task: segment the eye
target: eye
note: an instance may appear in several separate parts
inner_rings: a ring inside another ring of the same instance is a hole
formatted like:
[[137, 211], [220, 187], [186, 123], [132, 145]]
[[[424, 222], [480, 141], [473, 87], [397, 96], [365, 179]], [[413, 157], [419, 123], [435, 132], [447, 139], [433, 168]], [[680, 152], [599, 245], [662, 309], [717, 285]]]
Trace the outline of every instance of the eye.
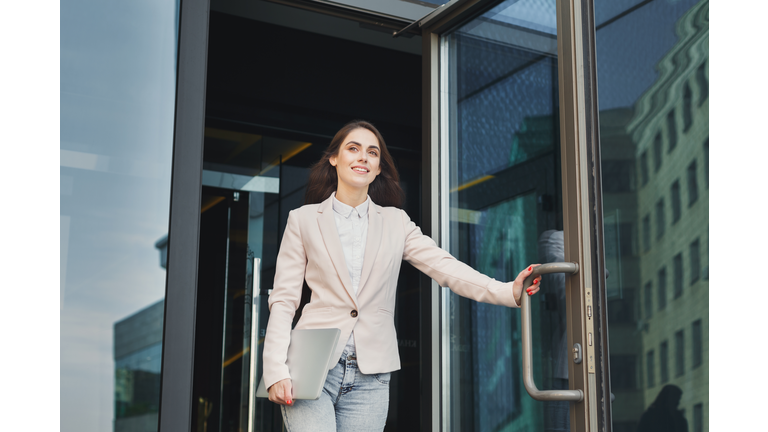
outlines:
[[371, 154], [372, 156], [376, 156], [378, 155], [376, 151], [374, 150], [372, 150], [368, 153]]

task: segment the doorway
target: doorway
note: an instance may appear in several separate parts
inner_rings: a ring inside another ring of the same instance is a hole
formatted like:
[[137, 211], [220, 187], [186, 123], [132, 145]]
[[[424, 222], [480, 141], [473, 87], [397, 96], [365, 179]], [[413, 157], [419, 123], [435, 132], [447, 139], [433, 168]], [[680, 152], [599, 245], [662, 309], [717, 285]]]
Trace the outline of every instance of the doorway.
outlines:
[[[278, 406], [264, 399], [251, 399], [252, 388], [261, 379], [261, 351], [268, 318], [267, 300], [274, 278], [276, 257], [289, 212], [303, 204], [310, 166], [319, 159], [336, 131], [351, 119], [362, 119], [372, 122], [382, 132], [399, 172], [405, 195], [404, 209], [418, 225], [421, 221], [421, 51], [419, 36], [392, 42], [390, 36], [348, 20], [264, 2], [233, 8], [232, 2], [212, 2], [210, 11], [205, 121], [195, 361], [192, 416], [193, 431], [281, 431], [282, 422]], [[402, 367], [392, 378], [387, 431], [420, 431], [421, 395], [413, 390], [422, 373], [421, 349], [430, 345], [420, 326], [422, 294], [419, 272], [410, 266], [403, 266], [398, 284], [396, 324]]]

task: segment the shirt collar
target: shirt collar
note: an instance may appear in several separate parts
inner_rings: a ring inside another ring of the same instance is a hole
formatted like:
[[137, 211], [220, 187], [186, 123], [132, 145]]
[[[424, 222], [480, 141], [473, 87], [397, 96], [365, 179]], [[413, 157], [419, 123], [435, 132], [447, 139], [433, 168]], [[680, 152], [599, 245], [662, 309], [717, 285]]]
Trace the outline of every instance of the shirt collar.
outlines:
[[360, 218], [367, 216], [368, 211], [369, 207], [370, 198], [368, 195], [366, 201], [354, 208], [348, 205], [343, 203], [336, 198], [335, 192], [331, 193], [333, 198], [332, 203], [333, 210], [348, 220], [355, 210]]

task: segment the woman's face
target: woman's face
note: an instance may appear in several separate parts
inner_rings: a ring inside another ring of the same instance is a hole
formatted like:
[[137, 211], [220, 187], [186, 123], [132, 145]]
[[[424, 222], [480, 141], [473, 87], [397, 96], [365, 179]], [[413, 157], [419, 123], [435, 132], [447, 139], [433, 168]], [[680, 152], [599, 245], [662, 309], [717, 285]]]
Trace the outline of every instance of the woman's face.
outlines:
[[340, 188], [347, 188], [351, 190], [364, 190], [367, 194], [367, 188], [381, 172], [380, 163], [380, 157], [381, 151], [378, 140], [372, 132], [362, 127], [351, 131], [343, 141], [338, 154], [329, 158], [330, 163], [336, 168]]

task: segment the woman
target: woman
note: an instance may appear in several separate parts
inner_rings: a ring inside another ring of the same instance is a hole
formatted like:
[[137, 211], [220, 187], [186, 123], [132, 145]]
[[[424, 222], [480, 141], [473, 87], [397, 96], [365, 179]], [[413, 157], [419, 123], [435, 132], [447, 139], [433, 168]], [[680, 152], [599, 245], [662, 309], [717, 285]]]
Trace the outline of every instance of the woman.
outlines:
[[[401, 369], [394, 323], [394, 314], [397, 280], [403, 259], [457, 294], [477, 301], [519, 308], [523, 280], [531, 274], [533, 265], [522, 271], [512, 283], [501, 283], [481, 274], [441, 249], [414, 224], [400, 208], [403, 194], [399, 184], [399, 177], [382, 136], [374, 126], [364, 121], [354, 121], [344, 126], [335, 136], [319, 162], [312, 168], [305, 200], [308, 204], [290, 212], [278, 257], [274, 287], [269, 299], [270, 313], [263, 353], [264, 380], [269, 392], [269, 400], [280, 404], [287, 431], [383, 431], [387, 415], [390, 372]], [[300, 301], [304, 280], [312, 291], [311, 300], [304, 308], [295, 329], [340, 328], [341, 336], [334, 355], [340, 361], [330, 370], [321, 397], [316, 400], [293, 400], [290, 376], [285, 363], [293, 318]], [[531, 296], [539, 290], [539, 276], [527, 293]]]

